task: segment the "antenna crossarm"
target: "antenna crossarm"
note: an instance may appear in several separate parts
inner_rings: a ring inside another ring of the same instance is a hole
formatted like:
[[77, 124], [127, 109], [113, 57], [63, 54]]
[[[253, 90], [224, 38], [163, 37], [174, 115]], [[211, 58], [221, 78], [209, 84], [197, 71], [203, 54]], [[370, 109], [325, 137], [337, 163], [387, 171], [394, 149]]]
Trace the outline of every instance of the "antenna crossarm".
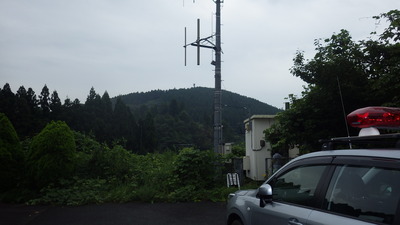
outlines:
[[214, 49], [215, 51], [215, 46], [201, 45], [202, 44], [192, 43], [190, 45], [204, 48]]
[[[211, 35], [211, 36], [204, 38], [202, 38], [194, 42], [184, 45], [183, 47], [185, 47], [185, 48], [190, 45], [193, 46], [201, 47], [206, 48], [212, 49], [216, 50], [216, 48], [215, 44], [210, 41], [209, 39], [214, 37], [216, 35]], [[199, 44], [202, 42], [208, 42], [210, 45]]]

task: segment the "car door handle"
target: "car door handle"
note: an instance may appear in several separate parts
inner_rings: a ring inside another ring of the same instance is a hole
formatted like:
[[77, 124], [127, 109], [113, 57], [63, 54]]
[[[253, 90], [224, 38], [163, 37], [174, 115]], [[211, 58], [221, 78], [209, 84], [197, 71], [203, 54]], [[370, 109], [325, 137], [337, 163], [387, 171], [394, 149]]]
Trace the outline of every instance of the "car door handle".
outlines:
[[303, 224], [299, 222], [296, 218], [291, 218], [290, 220], [289, 218], [288, 225], [303, 225]]

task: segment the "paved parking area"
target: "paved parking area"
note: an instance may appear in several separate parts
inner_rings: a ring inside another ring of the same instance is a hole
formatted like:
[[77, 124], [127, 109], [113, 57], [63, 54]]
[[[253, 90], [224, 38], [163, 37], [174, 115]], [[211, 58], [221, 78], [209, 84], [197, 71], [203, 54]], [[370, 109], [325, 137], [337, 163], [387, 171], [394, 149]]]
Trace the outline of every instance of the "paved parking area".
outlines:
[[137, 224], [144, 225], [148, 224], [155, 225], [225, 225], [225, 203], [200, 202], [202, 203], [157, 203], [153, 204], [147, 203], [124, 203], [122, 204], [110, 203], [99, 205], [89, 205], [76, 207], [44, 206], [32, 206], [18, 205], [0, 204], [0, 225], [101, 225], [112, 225], [116, 224], [121, 225]]

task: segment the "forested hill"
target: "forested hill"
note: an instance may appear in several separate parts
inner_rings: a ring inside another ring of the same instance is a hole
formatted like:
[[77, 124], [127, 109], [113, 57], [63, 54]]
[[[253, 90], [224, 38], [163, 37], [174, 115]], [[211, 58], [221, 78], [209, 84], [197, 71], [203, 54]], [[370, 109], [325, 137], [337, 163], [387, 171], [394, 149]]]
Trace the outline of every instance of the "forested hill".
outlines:
[[[202, 87], [194, 87], [196, 88], [163, 90], [154, 90], [149, 92], [133, 93], [119, 96], [127, 106], [129, 106], [136, 115], [139, 115], [148, 110], [155, 107], [164, 113], [167, 111], [186, 111], [192, 119], [199, 122], [204, 121], [204, 117], [212, 117], [213, 113], [214, 89]], [[280, 109], [254, 99], [231, 92], [223, 90], [222, 93], [223, 121], [232, 125], [243, 124], [243, 121], [250, 116], [256, 114], [261, 114], [274, 115], [281, 110]], [[116, 97], [111, 100], [115, 101]]]
[[[165, 146], [169, 148], [172, 146], [189, 144], [202, 148], [212, 148], [213, 122], [213, 104], [214, 88], [195, 87], [186, 89], [158, 90], [142, 93], [133, 93], [116, 97], [111, 100], [115, 103], [118, 98], [130, 108], [136, 119], [152, 118], [157, 135], [157, 140], [158, 144], [161, 148]], [[227, 91], [222, 91], [222, 104], [223, 108], [222, 115], [224, 142], [240, 142], [244, 141], [244, 128], [243, 121], [251, 115], [260, 114], [264, 114], [273, 115], [280, 111], [275, 107], [251, 98]]]

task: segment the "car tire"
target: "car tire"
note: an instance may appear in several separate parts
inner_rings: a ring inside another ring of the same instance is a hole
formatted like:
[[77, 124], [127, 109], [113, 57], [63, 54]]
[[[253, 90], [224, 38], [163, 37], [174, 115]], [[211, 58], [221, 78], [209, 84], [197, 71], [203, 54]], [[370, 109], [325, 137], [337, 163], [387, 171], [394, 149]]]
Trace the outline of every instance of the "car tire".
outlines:
[[243, 223], [239, 220], [235, 220], [229, 225], [243, 225]]

